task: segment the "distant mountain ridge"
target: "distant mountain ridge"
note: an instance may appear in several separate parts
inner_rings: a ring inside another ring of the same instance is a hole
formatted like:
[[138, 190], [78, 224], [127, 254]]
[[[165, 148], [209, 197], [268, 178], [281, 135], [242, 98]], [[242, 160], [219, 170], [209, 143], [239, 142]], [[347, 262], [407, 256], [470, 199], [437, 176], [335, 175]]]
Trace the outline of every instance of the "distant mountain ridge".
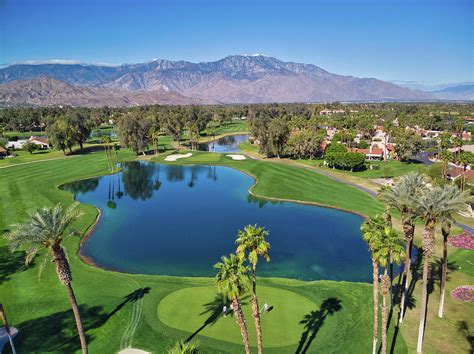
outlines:
[[458, 100], [474, 100], [474, 84], [465, 84], [461, 85], [445, 88], [437, 91], [432, 92], [435, 96], [443, 99]]
[[210, 102], [189, 98], [181, 95], [175, 92], [169, 92], [164, 90], [148, 91], [126, 91], [112, 90], [100, 87], [75, 85], [47, 77], [40, 77], [40, 78], [25, 80], [16, 80], [0, 86], [0, 104], [4, 106], [10, 106], [29, 105], [27, 106], [63, 105], [89, 107], [116, 106], [134, 106], [152, 104], [175, 105], [205, 104]]
[[115, 67], [99, 65], [75, 64], [18, 64], [0, 69], [0, 84], [3, 88], [8, 83], [19, 80], [28, 80], [47, 77], [70, 84], [122, 92], [174, 92], [180, 95], [204, 102], [235, 103], [304, 102], [337, 101], [360, 101], [423, 100], [433, 98], [430, 94], [401, 87], [394, 84], [371, 78], [359, 78], [334, 74], [312, 64], [304, 64], [282, 61], [275, 58], [262, 55], [232, 55], [216, 61], [196, 63], [160, 59], [145, 63], [120, 65]]

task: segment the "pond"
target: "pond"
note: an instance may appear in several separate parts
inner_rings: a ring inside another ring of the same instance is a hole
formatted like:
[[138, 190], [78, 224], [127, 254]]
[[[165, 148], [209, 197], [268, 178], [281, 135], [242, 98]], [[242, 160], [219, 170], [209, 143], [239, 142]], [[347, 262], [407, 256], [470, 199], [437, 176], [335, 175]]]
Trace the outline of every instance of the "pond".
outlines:
[[241, 150], [237, 147], [240, 143], [248, 141], [250, 135], [244, 134], [246, 135], [241, 134], [239, 135], [231, 135], [223, 137], [205, 144], [201, 144], [199, 150], [203, 151], [207, 151], [221, 153], [227, 153], [238, 152]]
[[249, 196], [248, 189], [254, 182], [253, 178], [239, 171], [226, 167], [200, 165], [188, 166], [164, 165], [142, 162], [132, 162], [124, 165], [123, 172], [113, 175], [78, 181], [62, 187], [74, 193], [78, 201], [96, 206], [101, 210], [100, 220], [95, 230], [82, 246], [81, 253], [99, 266], [124, 272], [186, 276], [211, 276], [215, 274], [213, 266], [221, 257], [234, 251], [237, 231], [248, 224], [256, 224], [267, 227], [270, 232], [268, 239], [271, 244], [271, 262], [260, 261], [258, 268], [259, 275], [284, 277], [308, 280], [325, 279], [355, 281], [370, 281], [372, 273], [370, 259], [366, 244], [362, 241], [359, 228], [363, 220], [360, 216], [332, 209], [286, 202], [272, 202]]

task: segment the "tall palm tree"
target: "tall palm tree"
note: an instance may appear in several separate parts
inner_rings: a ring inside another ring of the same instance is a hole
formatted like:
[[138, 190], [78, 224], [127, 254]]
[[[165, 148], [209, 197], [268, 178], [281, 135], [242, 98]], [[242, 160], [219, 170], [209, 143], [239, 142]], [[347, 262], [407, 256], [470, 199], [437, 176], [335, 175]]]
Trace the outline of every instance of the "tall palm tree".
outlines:
[[380, 215], [375, 215], [377, 216], [367, 218], [361, 226], [362, 237], [368, 244], [371, 255], [373, 270], [373, 346], [373, 354], [377, 353], [378, 329], [378, 296], [379, 280], [378, 282], [379, 274], [379, 256], [378, 254], [379, 250], [378, 246], [380, 243], [381, 233], [387, 225], [387, 223], [384, 217]]
[[459, 154], [458, 159], [458, 163], [463, 166], [463, 172], [461, 176], [461, 189], [464, 190], [465, 188], [466, 177], [467, 167], [470, 165], [472, 158], [471, 159], [472, 153], [463, 152]]
[[[442, 269], [440, 283], [440, 299], [438, 311], [438, 317], [441, 318], [443, 317], [443, 311], [445, 295], [445, 289], [448, 266], [448, 258], [447, 249], [448, 237], [451, 231], [451, 226], [452, 226], [454, 210], [448, 210], [442, 215], [441, 219], [442, 223], [441, 228], [443, 239], [443, 248]], [[459, 190], [456, 186], [451, 185], [444, 188], [447, 190], [447, 197], [451, 200], [459, 200], [460, 202], [461, 210], [468, 208], [469, 197], [467, 192], [463, 192]]]
[[153, 143], [154, 150], [154, 154], [157, 155], [158, 155], [158, 142], [160, 134], [160, 132], [156, 127], [152, 127], [149, 132], [150, 137]]
[[378, 257], [378, 261], [381, 266], [385, 268], [384, 273], [381, 279], [383, 300], [382, 307], [382, 346], [381, 350], [382, 354], [385, 354], [387, 349], [387, 333], [388, 321], [387, 298], [387, 293], [388, 295], [391, 280], [391, 276], [388, 275], [387, 269], [388, 261], [397, 263], [395, 264], [400, 264], [405, 255], [404, 256], [403, 241], [398, 233], [392, 228], [387, 226], [382, 231], [380, 235], [371, 246], [373, 249], [373, 253]]
[[113, 172], [113, 165], [111, 157], [110, 148], [109, 144], [111, 143], [111, 138], [108, 136], [102, 136], [101, 141], [104, 147], [104, 150], [106, 157], [108, 169], [111, 172]]
[[449, 162], [451, 162], [453, 158], [453, 154], [448, 150], [442, 150], [439, 156], [442, 162], [443, 170], [442, 168], [443, 174], [443, 181], [446, 181], [449, 170]]
[[402, 295], [400, 305], [400, 311], [399, 322], [402, 323], [403, 321], [405, 306], [408, 290], [409, 279], [411, 276], [411, 258], [413, 238], [415, 229], [415, 222], [418, 216], [417, 211], [416, 201], [426, 187], [426, 184], [421, 174], [415, 172], [409, 173], [402, 177], [398, 183], [392, 188], [385, 188], [379, 193], [378, 198], [386, 205], [396, 210], [400, 213], [403, 231], [405, 238], [405, 251], [404, 272], [402, 284]]
[[239, 258], [243, 259], [247, 256], [251, 265], [252, 271], [252, 294], [253, 292], [252, 303], [253, 315], [255, 323], [257, 335], [258, 353], [262, 354], [262, 333], [260, 321], [259, 305], [256, 290], [256, 268], [259, 256], [264, 257], [267, 262], [271, 260], [268, 253], [271, 247], [269, 242], [265, 239], [269, 233], [264, 227], [259, 227], [256, 225], [247, 225], [243, 230], [239, 230], [236, 241], [237, 247], [236, 253]]
[[221, 262], [217, 263], [214, 267], [218, 272], [215, 278], [215, 282], [219, 291], [229, 299], [232, 303], [232, 308], [236, 317], [236, 321], [240, 328], [243, 341], [246, 353], [250, 354], [250, 347], [247, 327], [241, 305], [241, 299], [249, 289], [249, 267], [244, 265], [243, 260], [234, 254], [230, 254], [229, 257], [223, 256], [222, 255]]
[[417, 199], [417, 207], [420, 217], [425, 223], [423, 234], [422, 251], [423, 249], [423, 276], [422, 299], [417, 348], [417, 352], [421, 354], [422, 348], [427, 308], [428, 292], [427, 286], [428, 284], [429, 262], [433, 252], [435, 241], [435, 227], [437, 223], [449, 214], [453, 214], [465, 208], [465, 196], [462, 194], [457, 194], [452, 191], [453, 186], [446, 185], [442, 187], [436, 187], [429, 190], [425, 190], [421, 197]]
[[72, 286], [72, 277], [69, 263], [64, 250], [61, 244], [64, 239], [75, 234], [74, 232], [67, 232], [67, 228], [82, 215], [74, 205], [66, 209], [60, 203], [54, 207], [41, 209], [29, 215], [29, 220], [22, 224], [14, 226], [14, 230], [9, 233], [7, 233], [5, 237], [13, 250], [21, 247], [26, 249], [26, 264], [30, 264], [41, 249], [46, 249], [47, 251], [40, 267], [41, 272], [50, 256], [55, 265], [57, 276], [59, 280], [66, 288], [69, 300], [73, 311], [83, 353], [87, 353], [87, 344], [75, 295]]

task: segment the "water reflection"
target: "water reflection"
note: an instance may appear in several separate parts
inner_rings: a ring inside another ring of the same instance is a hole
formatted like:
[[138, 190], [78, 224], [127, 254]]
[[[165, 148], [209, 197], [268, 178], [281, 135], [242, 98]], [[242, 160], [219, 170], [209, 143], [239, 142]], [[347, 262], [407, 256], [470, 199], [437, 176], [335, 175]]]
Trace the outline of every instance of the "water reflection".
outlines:
[[91, 192], [96, 190], [99, 184], [99, 178], [92, 178], [90, 179], [82, 180], [69, 183], [62, 188], [74, 194], [78, 194], [80, 193], [84, 194], [88, 192]]
[[272, 262], [263, 262], [259, 271], [262, 276], [278, 276], [313, 280], [322, 279], [370, 281], [371, 266], [366, 247], [359, 230], [362, 219], [358, 216], [329, 209], [261, 199], [248, 195], [248, 189], [254, 182], [252, 177], [227, 167], [198, 165], [190, 166], [164, 165], [140, 162], [124, 163], [123, 171], [114, 175], [72, 183], [64, 188], [77, 192], [76, 199], [82, 202], [97, 206], [102, 212], [101, 220], [93, 234], [83, 245], [81, 252], [99, 265], [110, 268], [130, 272], [188, 276], [212, 276], [214, 272], [212, 266], [221, 256], [235, 250], [235, 235], [244, 225], [257, 223], [270, 229], [270, 241], [272, 245]]
[[239, 150], [238, 146], [240, 143], [248, 141], [249, 135], [229, 135], [210, 142], [204, 144], [200, 144], [199, 150], [206, 151], [222, 153], [238, 152]]
[[159, 189], [161, 185], [159, 179], [155, 179], [156, 164], [142, 164], [139, 162], [135, 161], [133, 162], [128, 162], [124, 164], [123, 179], [123, 185], [125, 194], [135, 200], [139, 199], [142, 200], [146, 200], [152, 197], [154, 191]]

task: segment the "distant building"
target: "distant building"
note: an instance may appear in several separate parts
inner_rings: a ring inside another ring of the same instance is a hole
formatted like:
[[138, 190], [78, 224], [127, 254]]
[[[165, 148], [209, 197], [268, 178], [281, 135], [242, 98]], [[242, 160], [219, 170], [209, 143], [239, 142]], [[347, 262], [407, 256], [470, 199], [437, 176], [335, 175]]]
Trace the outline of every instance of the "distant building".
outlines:
[[46, 138], [31, 136], [29, 140], [27, 141], [29, 142], [38, 146], [39, 146], [40, 149], [45, 150], [50, 148], [50, 145], [48, 139]]
[[345, 112], [345, 111], [341, 109], [337, 110], [324, 109], [319, 112], [319, 115], [322, 116], [324, 115], [329, 116], [333, 114], [344, 114]]
[[473, 183], [474, 181], [474, 171], [470, 169], [463, 170], [465, 169], [461, 167], [452, 167], [452, 165], [449, 169], [448, 176], [447, 174], [448, 179], [455, 181], [455, 180], [464, 175], [465, 175], [467, 183]]
[[24, 145], [29, 141], [24, 139], [23, 140], [11, 141], [10, 140], [7, 144], [7, 148], [12, 149], [16, 149], [18, 150], [23, 148], [23, 144]]
[[[474, 153], [474, 145], [470, 144], [471, 145], [465, 145], [461, 146], [461, 151], [464, 151]], [[448, 149], [449, 151], [454, 153], [459, 151], [459, 147], [455, 147], [455, 148]]]
[[472, 136], [471, 132], [463, 131], [462, 136], [462, 140], [467, 141], [471, 141], [472, 137]]
[[366, 159], [369, 160], [381, 160], [383, 157], [383, 149], [379, 148], [374, 145], [372, 145], [368, 148], [363, 149], [359, 148], [349, 148], [348, 150], [351, 152], [359, 153], [364, 154]]

